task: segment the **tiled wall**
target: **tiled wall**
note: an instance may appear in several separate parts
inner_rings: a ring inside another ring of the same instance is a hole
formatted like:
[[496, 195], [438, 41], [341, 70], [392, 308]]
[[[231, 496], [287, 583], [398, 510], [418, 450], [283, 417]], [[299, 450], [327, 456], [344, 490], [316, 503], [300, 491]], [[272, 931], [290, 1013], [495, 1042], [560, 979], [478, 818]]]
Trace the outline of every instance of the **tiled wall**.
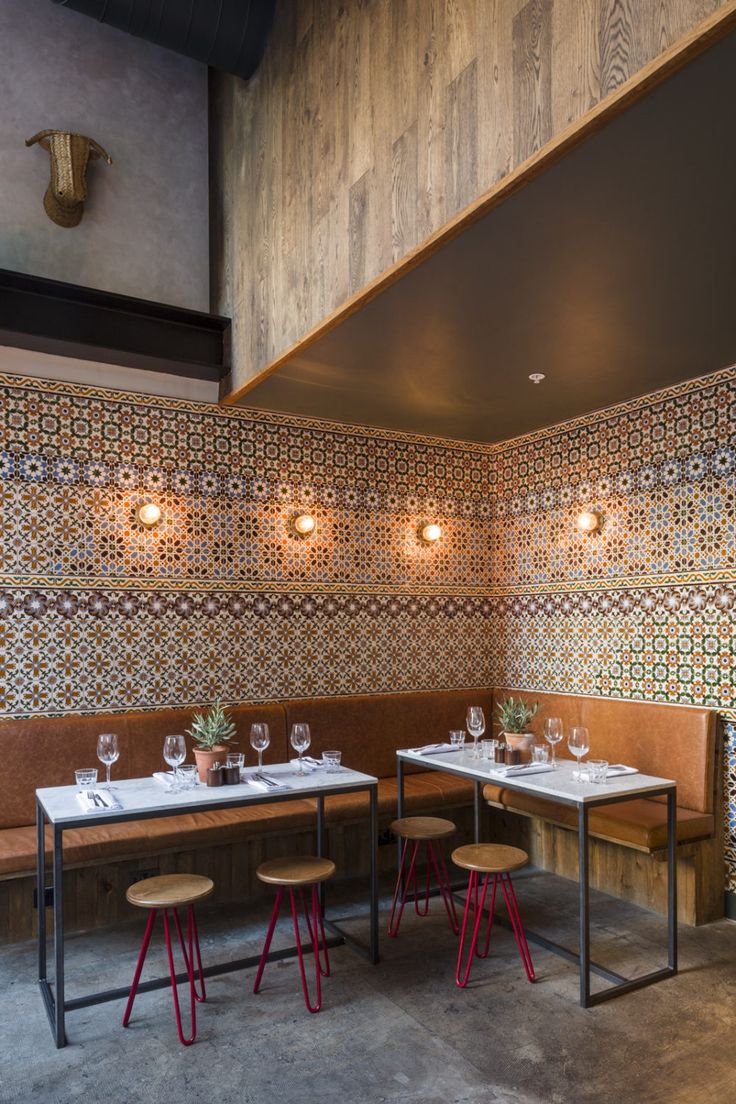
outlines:
[[[494, 456], [491, 562], [492, 579], [493, 677], [496, 684], [666, 702], [714, 706], [727, 721], [736, 717], [736, 371], [731, 370], [503, 445]], [[728, 727], [726, 773], [729, 886], [736, 890], [736, 729]], [[575, 529], [574, 518], [584, 506], [603, 514], [601, 532], [588, 536]]]
[[[1, 377], [2, 573], [0, 577], [0, 714], [11, 716], [201, 703], [218, 695], [228, 701], [500, 684], [712, 706], [734, 723], [736, 648], [736, 370], [729, 371], [498, 447], [478, 447], [245, 411]], [[736, 728], [729, 729], [726, 755], [729, 885], [736, 891]], [[162, 505], [163, 523], [150, 533], [134, 523], [135, 507], [147, 495]], [[306, 542], [290, 536], [289, 519], [305, 506], [318, 518], [317, 533]], [[605, 515], [601, 533], [584, 536], [573, 523], [583, 505]], [[440, 519], [447, 536], [437, 547], [416, 539], [421, 521]]]
[[[190, 705], [220, 696], [227, 701], [482, 685], [490, 678], [488, 456], [476, 448], [262, 414], [4, 377], [2, 383], [2, 576], [0, 583], [0, 715]], [[154, 497], [164, 512], [159, 528], [146, 532], [133, 519], [143, 497]], [[309, 541], [292, 537], [289, 522], [296, 509], [307, 507], [317, 518], [317, 532]], [[429, 547], [416, 537], [419, 523], [441, 517], [447, 540]]]

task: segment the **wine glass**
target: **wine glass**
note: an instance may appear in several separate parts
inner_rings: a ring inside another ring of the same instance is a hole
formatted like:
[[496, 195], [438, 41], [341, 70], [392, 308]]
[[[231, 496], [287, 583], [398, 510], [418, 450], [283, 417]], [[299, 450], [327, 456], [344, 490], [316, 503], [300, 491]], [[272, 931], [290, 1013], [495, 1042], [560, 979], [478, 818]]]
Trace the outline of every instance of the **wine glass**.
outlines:
[[473, 757], [477, 759], [479, 756], [479, 747], [478, 742], [479, 738], [485, 731], [485, 719], [482, 707], [472, 706], [467, 709], [466, 727], [469, 733], [473, 738]]
[[[589, 735], [587, 727], [581, 726], [572, 726], [568, 740], [568, 746], [569, 750], [575, 757], [579, 765], [583, 757], [589, 750]], [[581, 779], [579, 769], [573, 773], [573, 777], [577, 780]]]
[[184, 736], [178, 735], [166, 736], [164, 741], [163, 756], [166, 763], [172, 768], [174, 778], [169, 790], [174, 793], [180, 789], [178, 777], [178, 766], [183, 763], [186, 757], [186, 745]]
[[106, 783], [106, 789], [112, 790], [110, 776], [112, 764], [118, 760], [120, 752], [119, 751], [118, 739], [116, 734], [99, 734], [97, 744], [97, 757], [106, 767], [107, 776]]
[[563, 728], [562, 719], [557, 717], [550, 717], [544, 721], [544, 735], [552, 750], [552, 767], [556, 769], [556, 745], [563, 739]]
[[250, 731], [250, 743], [253, 748], [258, 754], [258, 770], [261, 771], [263, 766], [262, 760], [263, 752], [269, 747], [270, 741], [269, 727], [267, 723], [252, 723]]
[[291, 730], [290, 738], [291, 746], [298, 752], [299, 760], [299, 774], [305, 774], [302, 762], [302, 754], [310, 747], [311, 739], [309, 725], [305, 723], [293, 723]]

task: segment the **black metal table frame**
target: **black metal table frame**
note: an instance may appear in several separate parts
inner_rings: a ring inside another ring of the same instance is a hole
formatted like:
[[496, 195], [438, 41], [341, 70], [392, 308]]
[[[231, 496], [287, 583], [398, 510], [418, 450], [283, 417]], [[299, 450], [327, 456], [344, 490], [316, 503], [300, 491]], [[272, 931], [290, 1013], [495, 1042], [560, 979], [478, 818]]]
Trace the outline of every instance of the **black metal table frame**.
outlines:
[[[548, 800], [575, 807], [578, 811], [579, 859], [579, 953], [525, 928], [526, 939], [580, 966], [580, 1006], [588, 1008], [613, 998], [677, 975], [677, 881], [676, 858], [676, 785], [672, 783], [644, 791], [641, 797], [667, 796], [667, 851], [668, 885], [667, 927], [668, 935], [668, 965], [632, 979], [626, 978], [593, 961], [590, 956], [589, 847], [588, 815], [590, 808], [630, 801], [638, 795], [629, 793], [619, 796], [605, 795], [582, 803], [556, 795], [550, 796]], [[483, 785], [496, 781], [471, 778], [474, 784], [474, 837], [476, 843], [481, 842]], [[403, 817], [404, 795], [404, 762], [416, 764], [416, 759], [406, 758], [397, 753], [397, 817]], [[469, 779], [468, 772], [443, 762], [426, 762], [429, 767]], [[591, 994], [591, 971], [611, 983], [610, 988]], [[530, 792], [512, 779], [503, 779], [504, 788]], [[544, 793], [535, 790], [535, 795], [545, 799]], [[494, 916], [494, 920], [505, 925], [503, 919]], [[399, 870], [401, 840], [398, 841]], [[465, 898], [455, 894], [464, 904]]]
[[[46, 875], [45, 837], [46, 811], [37, 797], [36, 816], [38, 930], [38, 983], [56, 1047], [66, 1046], [66, 1012], [128, 997], [129, 987], [105, 990], [70, 999], [65, 998], [63, 859], [63, 833], [67, 830], [90, 826], [89, 816], [83, 813], [62, 825], [49, 821], [53, 830], [52, 890], [53, 898], [54, 983], [47, 978], [47, 938], [45, 917]], [[140, 811], [109, 812], [93, 822], [108, 824], [159, 818], [212, 809], [225, 809], [290, 800], [317, 799], [316, 824], [317, 854], [323, 856], [325, 840], [324, 800], [326, 796], [363, 792], [369, 793], [370, 868], [369, 879], [370, 919], [368, 945], [345, 932], [337, 922], [325, 916], [325, 927], [334, 934], [327, 940], [329, 947], [345, 944], [365, 955], [373, 965], [379, 961], [378, 930], [378, 872], [377, 868], [378, 822], [377, 780], [339, 788], [314, 786], [308, 790], [272, 792], [259, 795]], [[208, 977], [248, 968], [259, 964], [260, 954], [205, 967], [203, 973]], [[144, 992], [168, 986], [172, 982], [168, 975], [141, 982], [137, 991]], [[270, 952], [268, 961], [287, 958], [297, 954], [296, 946]], [[325, 905], [325, 886], [321, 885], [321, 898], [323, 909]], [[176, 976], [179, 983], [189, 979], [184, 972]]]

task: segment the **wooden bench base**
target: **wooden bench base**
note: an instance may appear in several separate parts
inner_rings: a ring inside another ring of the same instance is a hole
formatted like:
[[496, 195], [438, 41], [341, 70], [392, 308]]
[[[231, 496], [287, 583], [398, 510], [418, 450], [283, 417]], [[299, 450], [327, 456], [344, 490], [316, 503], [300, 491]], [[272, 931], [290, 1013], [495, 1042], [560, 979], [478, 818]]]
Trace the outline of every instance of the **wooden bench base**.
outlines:
[[[590, 886], [663, 915], [667, 912], [667, 873], [666, 852], [644, 852], [591, 836], [589, 846]], [[725, 869], [720, 838], [679, 845], [677, 853], [678, 921], [693, 927], [723, 918]], [[511, 812], [495, 805], [489, 805], [490, 834], [492, 838], [521, 847], [528, 852], [532, 865], [574, 880], [578, 874], [578, 836], [575, 830], [539, 818]]]

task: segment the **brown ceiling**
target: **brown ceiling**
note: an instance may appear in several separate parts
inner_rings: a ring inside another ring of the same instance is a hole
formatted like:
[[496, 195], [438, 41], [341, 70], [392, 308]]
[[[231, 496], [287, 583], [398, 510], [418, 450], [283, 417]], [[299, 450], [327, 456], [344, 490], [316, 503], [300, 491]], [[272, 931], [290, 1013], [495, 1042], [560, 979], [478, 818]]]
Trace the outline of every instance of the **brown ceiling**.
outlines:
[[[736, 362], [735, 232], [736, 164], [736, 35], [732, 35], [694, 61], [331, 331], [243, 397], [243, 405], [471, 440], [497, 442]], [[543, 384], [529, 383], [529, 372], [545, 372]]]

